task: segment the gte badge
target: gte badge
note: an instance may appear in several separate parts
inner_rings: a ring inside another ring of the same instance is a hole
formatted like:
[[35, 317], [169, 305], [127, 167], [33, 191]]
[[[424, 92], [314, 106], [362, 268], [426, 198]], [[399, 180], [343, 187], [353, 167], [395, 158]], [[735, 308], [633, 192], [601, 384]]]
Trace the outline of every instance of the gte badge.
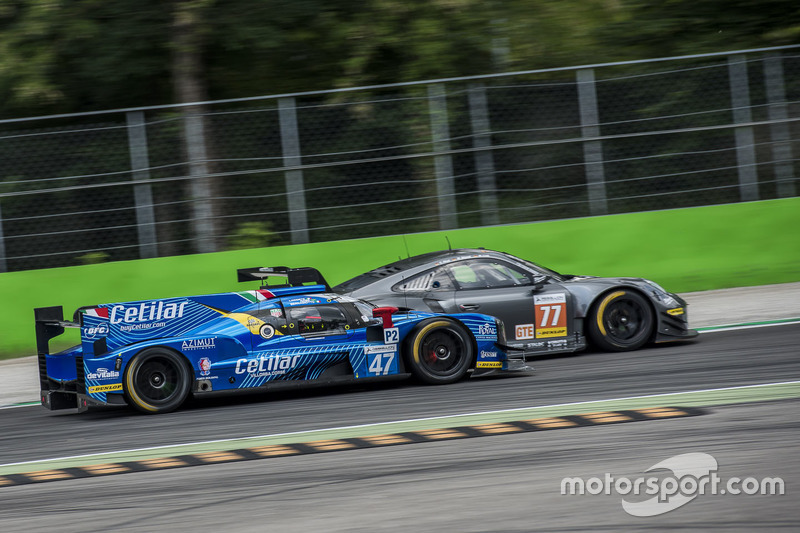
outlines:
[[399, 328], [385, 328], [384, 331], [384, 344], [395, 344], [399, 342]]
[[556, 294], [534, 295], [535, 313], [535, 334], [536, 338], [556, 337], [563, 337], [567, 335], [567, 331], [566, 322], [567, 318], [566, 307], [566, 296], [563, 292]]

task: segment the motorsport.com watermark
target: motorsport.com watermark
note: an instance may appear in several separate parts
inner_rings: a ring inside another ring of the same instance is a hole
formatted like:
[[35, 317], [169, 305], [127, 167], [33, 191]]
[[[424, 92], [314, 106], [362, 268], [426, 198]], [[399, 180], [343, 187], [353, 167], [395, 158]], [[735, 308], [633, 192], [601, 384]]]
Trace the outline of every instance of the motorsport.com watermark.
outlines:
[[[717, 474], [718, 464], [714, 457], [705, 453], [686, 453], [669, 458], [650, 467], [645, 472], [661, 469], [671, 471], [672, 475], [628, 477], [616, 477], [606, 472], [603, 477], [591, 477], [587, 479], [579, 477], [566, 477], [561, 480], [561, 495], [609, 495], [613, 493], [623, 496], [621, 503], [623, 508], [628, 514], [639, 517], [650, 517], [666, 513], [687, 504], [699, 495], [785, 495], [785, 481], [778, 477], [766, 477], [759, 479], [752, 477], [734, 477], [724, 480]], [[641, 495], [652, 496], [648, 499], [634, 498]]]

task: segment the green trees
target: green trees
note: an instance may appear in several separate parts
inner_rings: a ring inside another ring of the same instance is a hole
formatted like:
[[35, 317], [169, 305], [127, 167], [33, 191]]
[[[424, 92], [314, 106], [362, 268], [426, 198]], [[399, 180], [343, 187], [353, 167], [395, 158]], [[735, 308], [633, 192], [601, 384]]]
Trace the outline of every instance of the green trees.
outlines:
[[5, 117], [168, 103], [206, 95], [214, 99], [475, 74], [493, 71], [528, 69], [677, 54], [685, 54], [797, 42], [800, 37], [800, 6], [789, 0], [729, 0], [671, 0], [663, 2], [641, 2], [630, 0], [371, 0], [355, 3], [344, 0], [169, 0], [1, 0], [0, 5], [0, 116]]

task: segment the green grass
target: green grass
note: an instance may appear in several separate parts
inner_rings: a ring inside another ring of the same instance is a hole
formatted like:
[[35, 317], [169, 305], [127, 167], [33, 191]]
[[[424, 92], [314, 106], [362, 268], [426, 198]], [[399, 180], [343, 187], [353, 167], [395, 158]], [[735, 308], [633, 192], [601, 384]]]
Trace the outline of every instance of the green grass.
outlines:
[[[406, 235], [362, 239], [203, 254], [0, 274], [0, 325], [0, 359], [35, 354], [33, 307], [63, 305], [67, 315], [82, 305], [230, 291], [256, 287], [254, 283], [237, 285], [235, 269], [258, 266], [316, 266], [333, 285], [357, 274], [406, 256], [406, 244], [411, 255], [447, 248], [446, 235], [454, 248], [483, 247], [505, 251], [534, 261], [564, 273], [610, 276], [632, 276], [652, 278], [670, 291], [679, 292], [800, 281], [800, 198], [785, 199], [664, 211], [649, 212], [485, 228], [477, 228]], [[53, 348], [77, 343], [76, 333], [53, 340]]]

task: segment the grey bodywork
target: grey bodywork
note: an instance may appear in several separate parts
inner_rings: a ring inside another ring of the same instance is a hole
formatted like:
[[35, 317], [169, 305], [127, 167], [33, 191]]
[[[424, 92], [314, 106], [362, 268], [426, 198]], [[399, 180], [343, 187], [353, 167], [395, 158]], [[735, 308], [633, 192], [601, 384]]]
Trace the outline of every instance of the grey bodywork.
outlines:
[[[362, 274], [333, 288], [335, 292], [363, 299], [377, 305], [447, 313], [478, 312], [494, 316], [504, 321], [508, 345], [522, 349], [528, 354], [577, 351], [586, 348], [587, 342], [584, 327], [587, 317], [592, 317], [593, 307], [599, 298], [615, 290], [635, 290], [650, 303], [656, 323], [650, 342], [664, 342], [688, 339], [696, 336], [697, 332], [688, 327], [687, 303], [678, 296], [667, 292], [651, 281], [640, 278], [609, 278], [564, 275], [506, 253], [481, 249], [458, 249], [429, 253], [397, 261]], [[544, 318], [534, 302], [556, 301], [566, 310], [565, 332], [559, 329], [554, 337], [536, 328], [535, 323]], [[476, 276], [475, 281], [459, 282], [457, 272], [473, 276], [482, 269], [492, 276], [497, 268], [516, 278], [510, 286], [496, 286]]]

